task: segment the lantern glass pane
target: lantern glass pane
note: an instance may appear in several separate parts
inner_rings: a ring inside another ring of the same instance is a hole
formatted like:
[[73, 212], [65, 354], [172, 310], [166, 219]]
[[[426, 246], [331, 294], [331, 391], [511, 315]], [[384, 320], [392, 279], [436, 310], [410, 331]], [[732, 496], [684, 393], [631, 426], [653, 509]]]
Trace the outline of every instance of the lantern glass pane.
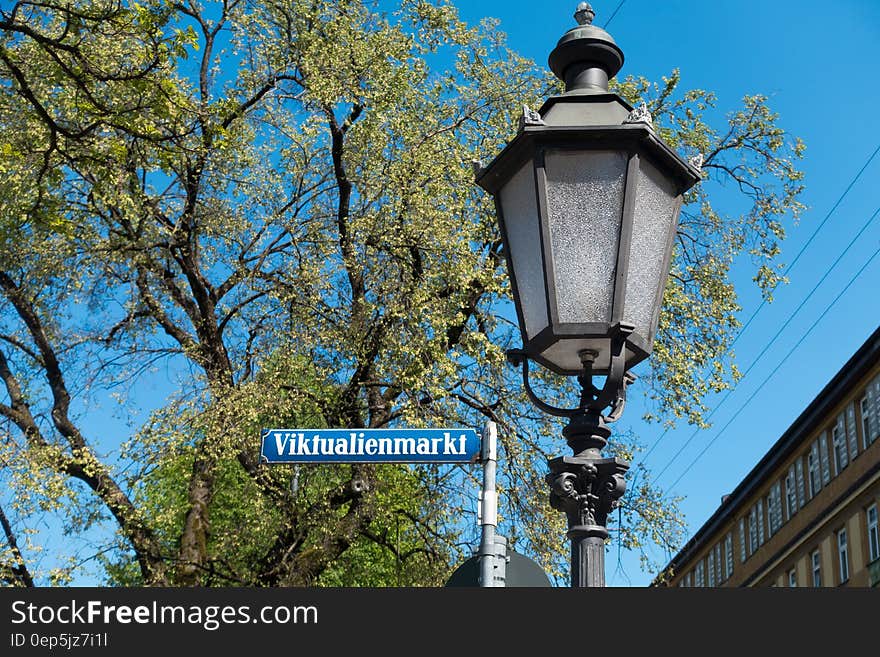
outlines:
[[658, 320], [663, 291], [667, 278], [668, 257], [667, 252], [672, 246], [672, 232], [676, 228], [679, 203], [674, 186], [655, 166], [641, 157], [637, 186], [623, 316], [625, 320], [635, 325], [635, 332], [644, 338], [649, 349], [652, 344]]
[[549, 324], [548, 318], [541, 247], [540, 223], [537, 202], [534, 166], [529, 159], [501, 190], [499, 196], [507, 238], [508, 272], [515, 281], [518, 294], [518, 300], [525, 325], [526, 339], [531, 339]]
[[551, 149], [545, 155], [548, 219], [554, 271], [555, 300], [559, 323], [610, 322], [611, 315], [627, 160], [626, 153], [614, 151], [571, 151]]

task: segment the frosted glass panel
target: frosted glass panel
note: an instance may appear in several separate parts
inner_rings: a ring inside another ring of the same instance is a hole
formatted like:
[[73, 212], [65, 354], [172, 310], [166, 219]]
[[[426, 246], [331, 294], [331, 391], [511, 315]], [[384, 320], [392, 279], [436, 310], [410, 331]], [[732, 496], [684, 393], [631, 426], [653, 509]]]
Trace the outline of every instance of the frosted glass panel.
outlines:
[[610, 322], [627, 156], [623, 153], [611, 151], [568, 152], [560, 150], [548, 150], [545, 157], [550, 239], [555, 270], [556, 300], [560, 323]]
[[648, 347], [652, 344], [659, 312], [662, 290], [659, 286], [665, 284], [668, 272], [662, 271], [669, 237], [675, 221], [678, 208], [674, 186], [649, 162], [641, 158], [635, 204], [629, 266], [625, 296], [623, 319], [636, 325], [635, 331], [648, 341]]
[[537, 207], [534, 166], [529, 160], [500, 191], [500, 201], [508, 238], [508, 266], [512, 262], [518, 292], [525, 324], [526, 336], [529, 340], [548, 325], [548, 319], [541, 251], [540, 227]]

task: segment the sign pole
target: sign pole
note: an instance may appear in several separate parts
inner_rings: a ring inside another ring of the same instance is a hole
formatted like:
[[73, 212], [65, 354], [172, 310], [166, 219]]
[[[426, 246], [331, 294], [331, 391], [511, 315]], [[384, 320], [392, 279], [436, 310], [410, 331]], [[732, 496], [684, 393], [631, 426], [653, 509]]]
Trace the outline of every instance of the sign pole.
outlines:
[[446, 586], [487, 587], [550, 587], [551, 583], [541, 565], [509, 548], [507, 538], [497, 534], [497, 521], [498, 499], [496, 487], [497, 447], [497, 425], [489, 420], [484, 427], [479, 451], [475, 455], [474, 462], [479, 461], [483, 467], [483, 479], [477, 507], [478, 523], [481, 529], [481, 537], [478, 551], [457, 568], [448, 579]]
[[497, 518], [496, 468], [497, 464], [497, 427], [494, 422], [488, 421], [482, 434], [481, 457], [483, 468], [483, 483], [480, 496], [479, 521], [481, 528], [481, 542], [479, 550], [480, 574], [479, 582], [481, 587], [505, 587], [507, 539], [496, 534]]

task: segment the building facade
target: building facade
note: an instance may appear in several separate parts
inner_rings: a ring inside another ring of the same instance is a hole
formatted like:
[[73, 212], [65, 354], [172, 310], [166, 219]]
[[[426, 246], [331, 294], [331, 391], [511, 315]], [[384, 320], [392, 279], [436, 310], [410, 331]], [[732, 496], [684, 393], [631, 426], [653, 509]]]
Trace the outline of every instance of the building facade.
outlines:
[[833, 587], [837, 586], [880, 587], [880, 438], [880, 327], [848, 361], [730, 495], [725, 495], [721, 505], [678, 553], [653, 585], [690, 587], [809, 586]]

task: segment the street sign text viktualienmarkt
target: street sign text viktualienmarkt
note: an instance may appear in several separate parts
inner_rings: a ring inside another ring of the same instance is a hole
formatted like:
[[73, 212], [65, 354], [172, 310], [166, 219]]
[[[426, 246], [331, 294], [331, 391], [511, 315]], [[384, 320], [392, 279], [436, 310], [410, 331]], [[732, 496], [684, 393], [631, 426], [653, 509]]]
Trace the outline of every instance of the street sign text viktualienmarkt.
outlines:
[[454, 428], [446, 429], [263, 429], [261, 433], [262, 442], [261, 455], [263, 463], [336, 462], [404, 462], [467, 463], [477, 461], [480, 451], [480, 440], [475, 429]]

